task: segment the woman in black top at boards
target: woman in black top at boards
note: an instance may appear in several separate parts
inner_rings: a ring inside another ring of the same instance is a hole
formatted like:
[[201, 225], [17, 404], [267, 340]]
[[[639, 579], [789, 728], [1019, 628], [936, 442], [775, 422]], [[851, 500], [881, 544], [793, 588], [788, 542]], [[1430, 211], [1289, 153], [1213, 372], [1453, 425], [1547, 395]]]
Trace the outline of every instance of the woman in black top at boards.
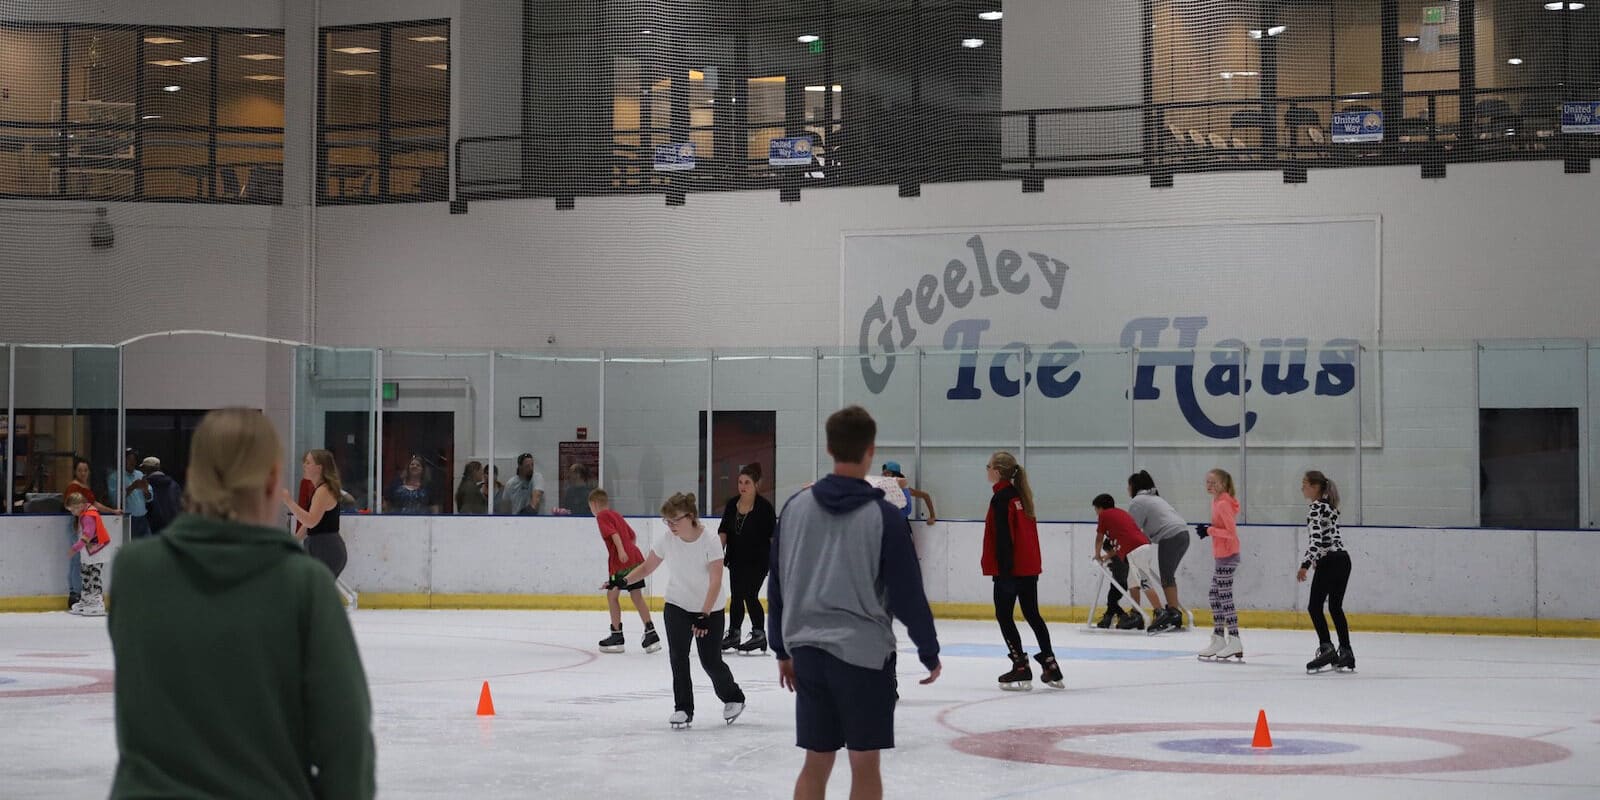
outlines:
[[[752, 654], [768, 650], [764, 628], [764, 613], [759, 594], [768, 573], [770, 548], [776, 525], [776, 512], [772, 504], [759, 493], [758, 488], [763, 473], [759, 463], [742, 466], [738, 475], [738, 494], [729, 500], [723, 512], [718, 530], [725, 549], [725, 559], [730, 575], [729, 628], [721, 644], [722, 650], [737, 649], [740, 653]], [[739, 631], [747, 609], [752, 629], [749, 639], [740, 645]]]
[[313, 557], [325, 564], [336, 579], [342, 573], [347, 561], [346, 546], [339, 533], [340, 521], [339, 500], [342, 490], [338, 469], [330, 450], [315, 449], [307, 452], [302, 461], [302, 475], [313, 487], [308, 509], [301, 507], [285, 488], [282, 492], [282, 500], [299, 524], [294, 536], [303, 541], [306, 551]]
[[[1331, 665], [1337, 671], [1355, 671], [1355, 659], [1350, 643], [1348, 626], [1342, 605], [1352, 568], [1350, 557], [1342, 544], [1338, 524], [1339, 495], [1336, 485], [1320, 471], [1311, 470], [1305, 473], [1302, 483], [1302, 494], [1309, 502], [1307, 521], [1308, 546], [1297, 576], [1297, 581], [1304, 582], [1310, 569], [1316, 570], [1311, 585], [1308, 610], [1319, 638], [1316, 656], [1306, 666], [1308, 673], [1320, 672]], [[1335, 651], [1323, 613], [1324, 601], [1337, 631], [1340, 646]]]

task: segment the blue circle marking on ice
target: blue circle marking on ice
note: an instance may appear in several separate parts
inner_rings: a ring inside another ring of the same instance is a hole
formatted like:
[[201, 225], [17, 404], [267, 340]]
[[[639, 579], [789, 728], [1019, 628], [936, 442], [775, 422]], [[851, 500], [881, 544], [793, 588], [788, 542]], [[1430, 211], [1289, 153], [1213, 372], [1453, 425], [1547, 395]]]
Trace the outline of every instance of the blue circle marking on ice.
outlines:
[[[1060, 661], [1129, 661], [1158, 660], [1184, 656], [1192, 656], [1192, 652], [1185, 650], [1158, 650], [1103, 648], [1058, 648], [1054, 653]], [[940, 651], [942, 657], [1006, 658], [1008, 654], [1006, 647], [1000, 644], [941, 644]], [[907, 648], [901, 652], [914, 656], [916, 652], [914, 648]]]
[[1239, 738], [1202, 738], [1170, 740], [1158, 742], [1161, 749], [1178, 752], [1211, 755], [1246, 756], [1264, 755], [1287, 756], [1329, 755], [1354, 752], [1360, 749], [1357, 745], [1344, 742], [1310, 739], [1274, 739], [1272, 748], [1253, 748], [1249, 737]]
[[4, 685], [8, 684], [17, 683], [18, 681], [17, 679], [0, 676], [0, 685]]

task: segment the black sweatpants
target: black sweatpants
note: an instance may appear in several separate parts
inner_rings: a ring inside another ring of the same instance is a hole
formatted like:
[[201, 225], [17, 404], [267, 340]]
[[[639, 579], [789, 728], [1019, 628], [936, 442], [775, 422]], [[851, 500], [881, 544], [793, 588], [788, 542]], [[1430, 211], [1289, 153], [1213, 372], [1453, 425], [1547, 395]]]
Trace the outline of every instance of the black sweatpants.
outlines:
[[1020, 635], [1014, 620], [1014, 613], [1019, 600], [1024, 618], [1033, 630], [1040, 653], [1046, 656], [1053, 656], [1053, 651], [1048, 630], [1038, 608], [1038, 576], [1014, 577], [996, 577], [994, 579], [994, 603], [996, 618], [1008, 648], [1013, 652], [1022, 652]]
[[1349, 648], [1349, 629], [1342, 606], [1352, 568], [1348, 552], [1340, 550], [1327, 553], [1316, 564], [1311, 583], [1308, 611], [1319, 638], [1319, 643], [1331, 644], [1327, 623], [1322, 610], [1325, 603], [1336, 628], [1340, 646]]
[[724, 703], [745, 701], [745, 696], [722, 657], [721, 642], [724, 632], [724, 613], [720, 610], [708, 615], [708, 634], [697, 639], [693, 636], [692, 625], [698, 616], [668, 602], [664, 610], [664, 619], [672, 673], [675, 709], [694, 715], [693, 683], [689, 665], [689, 656], [691, 645], [697, 650], [701, 666], [711, 679], [717, 697]]
[[344, 541], [337, 532], [306, 535], [304, 542], [305, 549], [312, 557], [324, 563], [337, 579], [347, 564], [347, 553]]
[[764, 630], [764, 610], [759, 597], [760, 590], [767, 576], [768, 570], [767, 566], [736, 565], [730, 568], [730, 597], [728, 609], [728, 622], [731, 630], [737, 631], [741, 628], [747, 609], [753, 630]]
[[1117, 585], [1127, 586], [1129, 567], [1127, 559], [1119, 557], [1112, 557], [1106, 563], [1112, 577], [1115, 581], [1108, 589], [1106, 605], [1107, 609], [1121, 611], [1120, 602], [1124, 594]]

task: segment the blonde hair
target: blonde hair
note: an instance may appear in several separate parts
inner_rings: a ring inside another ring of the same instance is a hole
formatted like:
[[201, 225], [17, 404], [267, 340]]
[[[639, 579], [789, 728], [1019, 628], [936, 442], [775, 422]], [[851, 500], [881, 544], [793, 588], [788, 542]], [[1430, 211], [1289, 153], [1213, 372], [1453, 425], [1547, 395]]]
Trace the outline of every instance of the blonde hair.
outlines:
[[1222, 488], [1223, 493], [1237, 497], [1233, 478], [1230, 473], [1223, 469], [1219, 468], [1213, 468], [1208, 473], [1217, 476]]
[[65, 495], [63, 502], [63, 508], [70, 509], [82, 506], [87, 504], [85, 496], [78, 492], [72, 492]]
[[1033, 494], [1024, 468], [1011, 453], [1004, 451], [996, 451], [990, 458], [989, 463], [998, 473], [1000, 477], [1011, 482], [1017, 489], [1022, 499], [1024, 512], [1028, 517], [1037, 519], [1036, 515]]
[[336, 502], [342, 497], [342, 485], [337, 464], [331, 451], [324, 449], [311, 449], [306, 454], [312, 461], [322, 467], [322, 474], [323, 484], [328, 486]]
[[688, 515], [694, 522], [698, 523], [698, 507], [696, 495], [692, 493], [676, 493], [664, 501], [660, 509], [661, 514], [666, 517]]
[[282, 452], [276, 430], [268, 418], [258, 410], [234, 407], [216, 410], [207, 414], [195, 432], [191, 445], [185, 491], [185, 510], [198, 515], [223, 520], [237, 520], [242, 512], [251, 511], [267, 500], [262, 495], [274, 471], [280, 465]]
[[607, 492], [599, 487], [590, 492], [587, 498], [588, 502], [605, 506], [609, 506], [609, 497]]

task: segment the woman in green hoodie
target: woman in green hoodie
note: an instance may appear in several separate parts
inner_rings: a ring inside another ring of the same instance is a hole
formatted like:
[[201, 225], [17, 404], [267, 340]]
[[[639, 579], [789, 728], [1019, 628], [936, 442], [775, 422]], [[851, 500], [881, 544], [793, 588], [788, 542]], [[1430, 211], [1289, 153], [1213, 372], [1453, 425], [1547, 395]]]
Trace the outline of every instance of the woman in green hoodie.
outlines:
[[311, 558], [285, 530], [270, 526], [276, 517], [283, 458], [275, 429], [260, 411], [232, 407], [208, 414], [194, 435], [186, 484], [186, 511], [159, 537], [129, 543], [115, 560], [116, 591], [108, 625], [115, 658], [115, 707], [119, 757], [111, 797], [187, 797], [372, 798], [375, 790], [369, 695], [361, 661], [344, 608], [328, 570]]

